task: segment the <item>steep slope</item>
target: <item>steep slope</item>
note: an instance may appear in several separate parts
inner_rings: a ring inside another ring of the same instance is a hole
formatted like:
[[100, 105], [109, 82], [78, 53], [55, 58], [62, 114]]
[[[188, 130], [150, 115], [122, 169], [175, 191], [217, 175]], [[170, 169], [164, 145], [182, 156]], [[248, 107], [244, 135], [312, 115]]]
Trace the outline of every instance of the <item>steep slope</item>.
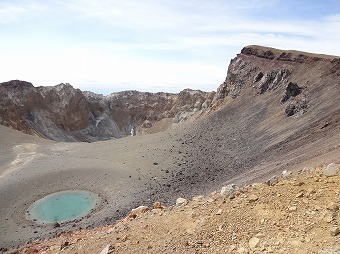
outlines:
[[104, 96], [75, 89], [70, 84], [62, 84], [52, 87], [34, 87], [31, 83], [15, 80], [0, 84], [0, 124], [31, 134], [58, 141], [94, 141], [112, 139], [140, 133], [156, 132], [167, 129], [172, 125], [180, 122], [200, 112], [209, 105], [214, 94], [187, 89], [178, 94], [160, 93], [153, 94], [134, 91], [129, 91], [114, 93], [108, 96]]
[[[219, 87], [213, 102], [211, 113], [208, 117], [192, 124], [178, 141], [182, 143], [184, 153], [177, 156], [179, 161], [185, 162], [178, 166], [181, 176], [175, 178], [176, 187], [180, 189], [188, 184], [195, 186], [200, 183], [207, 187], [228, 181], [246, 182], [250, 179], [259, 178], [327, 154], [332, 154], [338, 162], [337, 152], [340, 147], [340, 58], [293, 51], [286, 51], [256, 46], [247, 46], [231, 61], [225, 82]], [[180, 178], [181, 182], [176, 181]]]

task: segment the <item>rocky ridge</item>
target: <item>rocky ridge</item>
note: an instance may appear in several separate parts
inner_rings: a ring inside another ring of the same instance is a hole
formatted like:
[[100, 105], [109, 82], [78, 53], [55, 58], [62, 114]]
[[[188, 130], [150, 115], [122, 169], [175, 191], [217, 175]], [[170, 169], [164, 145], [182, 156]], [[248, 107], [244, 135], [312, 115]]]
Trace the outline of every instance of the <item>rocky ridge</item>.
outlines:
[[235, 185], [224, 186], [221, 191], [212, 193], [208, 196], [196, 196], [190, 201], [179, 197], [176, 205], [166, 208], [159, 202], [155, 202], [153, 209], [143, 206], [133, 210], [125, 219], [119, 221], [115, 224], [94, 229], [60, 233], [58, 237], [48, 240], [33, 242], [9, 253], [135, 253], [279, 253], [291, 254], [296, 253], [321, 254], [340, 253], [340, 213], [339, 209], [340, 199], [340, 165], [332, 163], [326, 167], [306, 168], [294, 174], [288, 171], [283, 172], [273, 182], [273, 178], [264, 183], [256, 183], [240, 188]]
[[0, 124], [31, 134], [58, 141], [93, 141], [104, 140], [132, 135], [159, 132], [186, 120], [209, 114], [229, 103], [230, 99], [241, 99], [246, 96], [256, 96], [257, 100], [266, 100], [265, 95], [272, 97], [279, 92], [280, 96], [277, 102], [283, 109], [283, 114], [287, 116], [297, 116], [305, 113], [314, 106], [309, 95], [316, 89], [331, 82], [337, 84], [340, 78], [340, 58], [335, 56], [321, 55], [289, 50], [280, 50], [272, 48], [257, 46], [246, 46], [230, 63], [225, 82], [218, 87], [217, 92], [206, 93], [201, 91], [186, 89], [178, 94], [162, 93], [146, 93], [134, 91], [127, 91], [115, 93], [105, 96], [75, 89], [69, 84], [62, 84], [52, 87], [35, 87], [29, 82], [14, 80], [0, 84]]
[[31, 134], [58, 141], [93, 141], [104, 140], [145, 133], [157, 132], [168, 128], [178, 123], [185, 121], [192, 116], [198, 115], [209, 106], [214, 93], [208, 93], [187, 89], [178, 94], [162, 93], [153, 94], [134, 91], [127, 91], [115, 93], [105, 96], [89, 92], [84, 92], [74, 88], [69, 84], [62, 84], [51, 87], [35, 87], [29, 82], [14, 80], [0, 84], [0, 124]]

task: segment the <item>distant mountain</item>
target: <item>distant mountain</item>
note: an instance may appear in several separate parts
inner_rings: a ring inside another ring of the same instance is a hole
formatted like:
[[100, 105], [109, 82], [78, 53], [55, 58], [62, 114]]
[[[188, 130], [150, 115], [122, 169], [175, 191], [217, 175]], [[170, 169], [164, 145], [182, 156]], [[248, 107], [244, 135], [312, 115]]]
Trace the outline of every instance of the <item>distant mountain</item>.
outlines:
[[208, 93], [187, 89], [178, 94], [160, 93], [149, 93], [133, 91], [119, 92], [104, 96], [90, 92], [84, 92], [74, 88], [69, 84], [62, 84], [50, 87], [35, 87], [29, 82], [14, 80], [8, 82], [0, 83], [0, 124], [31, 134], [58, 141], [95, 141], [116, 138], [143, 133], [157, 132], [168, 128], [173, 125], [186, 120], [193, 115], [197, 115], [209, 106], [215, 93]]

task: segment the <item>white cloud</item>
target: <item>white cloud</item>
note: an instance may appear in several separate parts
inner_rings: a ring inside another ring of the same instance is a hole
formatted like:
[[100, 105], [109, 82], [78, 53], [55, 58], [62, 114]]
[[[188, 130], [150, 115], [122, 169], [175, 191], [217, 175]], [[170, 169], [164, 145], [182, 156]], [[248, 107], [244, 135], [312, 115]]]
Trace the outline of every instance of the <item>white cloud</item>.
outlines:
[[37, 11], [41, 11], [45, 9], [44, 5], [34, 1], [22, 1], [22, 3], [18, 3], [8, 2], [4, 2], [0, 3], [0, 23], [6, 24], [16, 22], [25, 19], [25, 17], [35, 15]]
[[[38, 85], [54, 84], [60, 82], [69, 82], [76, 86], [89, 90], [99, 84], [106, 90], [114, 89], [111, 85], [142, 90], [166, 88], [174, 90], [187, 87], [216, 88], [225, 78], [228, 62], [246, 45], [255, 44], [287, 49], [294, 49], [314, 52], [340, 55], [340, 49], [337, 44], [340, 39], [340, 14], [331, 14], [312, 19], [299, 15], [292, 16], [277, 15], [281, 11], [280, 6], [292, 5], [293, 1], [276, 1], [252, 0], [248, 1], [202, 0], [166, 0], [162, 1], [154, 0], [103, 0], [99, 1], [87, 0], [73, 0], [45, 1], [43, 6], [39, 1], [25, 0], [15, 4], [9, 1], [0, 5], [0, 23], [18, 22], [18, 34], [13, 31], [6, 37], [6, 30], [0, 30], [0, 34], [4, 39], [0, 40], [1, 70], [1, 81], [17, 78], [33, 81]], [[30, 28], [29, 32], [22, 34], [21, 25]], [[23, 19], [28, 22], [20, 23]]]

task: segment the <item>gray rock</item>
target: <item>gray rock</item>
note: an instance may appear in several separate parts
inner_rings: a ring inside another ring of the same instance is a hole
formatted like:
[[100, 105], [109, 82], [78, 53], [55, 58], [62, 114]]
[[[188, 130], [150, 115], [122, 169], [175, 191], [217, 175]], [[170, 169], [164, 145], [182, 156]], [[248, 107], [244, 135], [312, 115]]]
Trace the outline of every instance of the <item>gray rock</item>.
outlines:
[[312, 167], [304, 167], [301, 172], [306, 173], [304, 172], [308, 173], [314, 171], [314, 168]]
[[282, 177], [285, 179], [291, 177], [292, 176], [292, 172], [290, 171], [284, 170], [282, 173]]
[[265, 182], [267, 185], [272, 186], [278, 183], [278, 179], [277, 176], [274, 176], [272, 177]]
[[293, 100], [289, 102], [285, 109], [285, 112], [286, 116], [301, 115], [302, 115], [307, 112], [308, 104], [306, 99], [300, 99], [298, 100]]
[[228, 197], [232, 195], [237, 189], [236, 185], [234, 184], [230, 184], [221, 188], [220, 195], [223, 197]]
[[324, 169], [323, 174], [324, 175], [327, 177], [335, 176], [335, 175], [339, 174], [340, 170], [340, 165], [333, 163], [330, 164]]

